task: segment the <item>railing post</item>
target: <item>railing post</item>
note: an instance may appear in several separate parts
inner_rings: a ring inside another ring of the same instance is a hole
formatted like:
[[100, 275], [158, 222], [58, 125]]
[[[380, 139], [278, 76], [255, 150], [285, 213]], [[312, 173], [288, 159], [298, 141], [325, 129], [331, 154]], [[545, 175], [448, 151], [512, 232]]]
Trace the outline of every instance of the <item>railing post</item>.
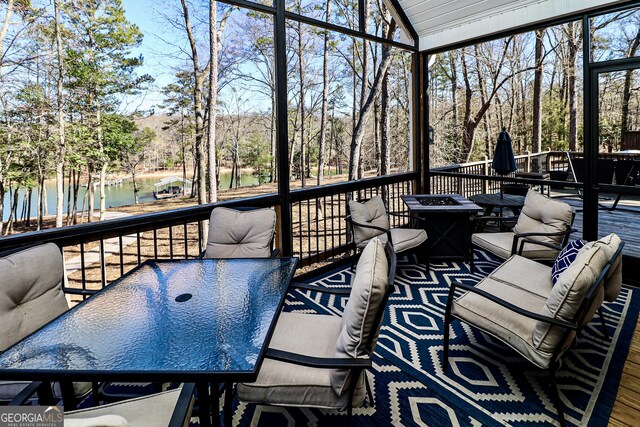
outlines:
[[[483, 169], [483, 175], [488, 176], [489, 174], [489, 160], [487, 156], [485, 154], [484, 158]], [[489, 181], [487, 180], [482, 180], [482, 193], [487, 194], [489, 193]]]
[[551, 154], [550, 149], [547, 153], [545, 165], [546, 171], [549, 172], [551, 171]]
[[531, 154], [528, 150], [524, 152], [526, 156], [525, 159], [524, 172], [526, 173], [530, 172], [531, 166]]

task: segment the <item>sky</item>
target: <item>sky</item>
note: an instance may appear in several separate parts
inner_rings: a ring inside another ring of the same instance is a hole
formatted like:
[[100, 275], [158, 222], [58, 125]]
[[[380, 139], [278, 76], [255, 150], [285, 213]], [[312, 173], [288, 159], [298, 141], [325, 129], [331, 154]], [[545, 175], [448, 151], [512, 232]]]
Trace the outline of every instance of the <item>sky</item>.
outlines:
[[160, 91], [163, 87], [172, 82], [175, 73], [173, 69], [179, 65], [179, 62], [162, 53], [167, 51], [168, 47], [161, 39], [159, 35], [167, 24], [163, 24], [158, 9], [158, 0], [122, 0], [128, 20], [138, 26], [144, 35], [142, 45], [133, 51], [133, 55], [142, 55], [144, 59], [144, 64], [138, 71], [140, 75], [145, 74], [151, 75], [155, 80], [150, 91], [142, 98], [128, 100], [128, 109], [138, 108], [144, 110], [153, 109], [157, 112], [161, 110], [158, 105], [162, 104], [163, 97]]

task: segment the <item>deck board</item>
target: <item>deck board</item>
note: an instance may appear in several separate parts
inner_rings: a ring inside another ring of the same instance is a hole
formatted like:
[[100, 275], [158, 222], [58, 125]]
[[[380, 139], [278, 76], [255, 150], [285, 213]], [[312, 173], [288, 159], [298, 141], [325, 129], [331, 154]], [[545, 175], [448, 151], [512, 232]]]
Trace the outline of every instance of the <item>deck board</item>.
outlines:
[[[616, 209], [612, 211], [604, 209], [599, 209], [598, 214], [599, 237], [603, 237], [611, 233], [617, 233], [625, 243], [625, 254], [636, 257], [640, 257], [640, 208], [635, 201], [625, 201], [624, 205], [620, 204], [620, 209]], [[573, 206], [576, 211], [576, 215], [574, 226], [578, 231], [572, 234], [572, 239], [577, 239], [582, 238], [583, 221], [582, 200], [575, 198], [565, 198], [563, 197], [558, 199], [566, 202]], [[603, 201], [603, 205], [611, 204], [611, 201]]]
[[625, 364], [618, 391], [609, 422], [609, 426], [635, 426], [639, 424], [640, 416], [640, 320], [639, 318], [631, 343], [630, 351]]

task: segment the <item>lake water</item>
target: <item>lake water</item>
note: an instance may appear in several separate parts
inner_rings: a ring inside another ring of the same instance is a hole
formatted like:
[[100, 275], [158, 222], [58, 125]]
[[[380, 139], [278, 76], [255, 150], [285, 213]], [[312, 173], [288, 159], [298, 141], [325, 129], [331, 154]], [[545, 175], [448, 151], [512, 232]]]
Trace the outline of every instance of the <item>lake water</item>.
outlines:
[[[105, 187], [106, 199], [106, 203], [107, 207], [113, 207], [130, 205], [134, 204], [133, 185], [132, 181], [130, 177], [119, 184]], [[138, 198], [140, 203], [155, 201], [153, 194], [154, 184], [158, 182], [161, 178], [147, 178], [143, 179], [137, 179], [139, 189]], [[55, 180], [50, 180], [45, 184], [47, 196], [48, 210], [45, 214], [52, 215], [56, 215], [56, 197]], [[241, 186], [248, 186], [257, 185], [258, 181], [256, 177], [250, 174], [242, 174], [240, 180]], [[11, 201], [11, 196], [7, 190], [4, 199], [3, 221], [8, 220]], [[33, 190], [31, 200], [31, 217], [37, 217], [37, 189]], [[220, 189], [227, 189], [229, 186], [231, 173], [222, 173], [220, 176]], [[18, 216], [20, 216], [26, 191], [23, 189], [19, 189]], [[87, 190], [85, 187], [80, 187], [78, 201], [78, 212], [82, 209], [83, 199]], [[99, 191], [96, 186], [94, 207], [99, 210]], [[64, 212], [66, 213], [68, 189], [65, 184], [65, 189]], [[181, 176], [180, 172], [175, 176]]]

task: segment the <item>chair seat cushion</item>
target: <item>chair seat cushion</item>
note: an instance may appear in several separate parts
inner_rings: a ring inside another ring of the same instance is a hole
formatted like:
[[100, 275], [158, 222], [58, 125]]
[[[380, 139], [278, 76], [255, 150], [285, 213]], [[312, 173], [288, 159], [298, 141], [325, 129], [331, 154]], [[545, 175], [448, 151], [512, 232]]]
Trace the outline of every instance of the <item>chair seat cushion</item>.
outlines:
[[10, 401], [20, 393], [25, 387], [31, 383], [30, 381], [11, 381], [8, 380], [4, 381], [0, 381], [0, 401]]
[[[397, 253], [403, 252], [417, 247], [426, 241], [428, 237], [426, 231], [422, 229], [400, 228], [392, 228], [390, 231], [392, 238], [394, 250]], [[357, 245], [358, 249], [363, 249], [371, 241], [369, 240], [364, 241]], [[387, 239], [387, 234], [382, 234], [376, 237], [383, 243], [386, 243]]]
[[[512, 251], [514, 232], [499, 232], [497, 233], [476, 233], [472, 235], [472, 243], [477, 246], [488, 251], [501, 258], [506, 259], [512, 255]], [[525, 243], [522, 252], [522, 256], [530, 259], [541, 260], [555, 260], [560, 251], [554, 249], [532, 243]]]
[[[179, 398], [181, 388], [151, 395], [91, 408], [67, 412], [65, 412], [65, 426], [72, 425], [68, 420], [74, 420], [76, 426], [100, 426], [123, 425], [115, 423], [122, 419], [126, 420], [127, 425], [141, 427], [154, 427], [164, 425], [168, 425]], [[110, 420], [116, 424], [96, 424], [99, 416], [103, 421]]]
[[[348, 405], [348, 393], [341, 396], [337, 395], [331, 386], [330, 378], [332, 370], [307, 367], [266, 358], [262, 365], [256, 382], [238, 384], [237, 390], [239, 399], [243, 401], [286, 406], [308, 406], [337, 409], [345, 409]], [[335, 345], [341, 330], [342, 317], [323, 315], [314, 315], [299, 313], [288, 313], [282, 312], [279, 318], [270, 344], [270, 348], [311, 356], [330, 358], [334, 357]], [[354, 406], [359, 406], [364, 401], [364, 383], [361, 375], [354, 397]]]
[[[467, 292], [453, 302], [451, 311], [454, 316], [500, 339], [538, 366], [543, 369], [549, 367], [552, 354], [535, 348], [532, 339], [533, 332], [538, 322], [533, 319], [520, 315], [475, 293]], [[531, 312], [538, 313], [544, 306], [552, 287], [551, 282], [550, 268], [515, 254], [479, 283], [475, 286], [501, 299]]]

